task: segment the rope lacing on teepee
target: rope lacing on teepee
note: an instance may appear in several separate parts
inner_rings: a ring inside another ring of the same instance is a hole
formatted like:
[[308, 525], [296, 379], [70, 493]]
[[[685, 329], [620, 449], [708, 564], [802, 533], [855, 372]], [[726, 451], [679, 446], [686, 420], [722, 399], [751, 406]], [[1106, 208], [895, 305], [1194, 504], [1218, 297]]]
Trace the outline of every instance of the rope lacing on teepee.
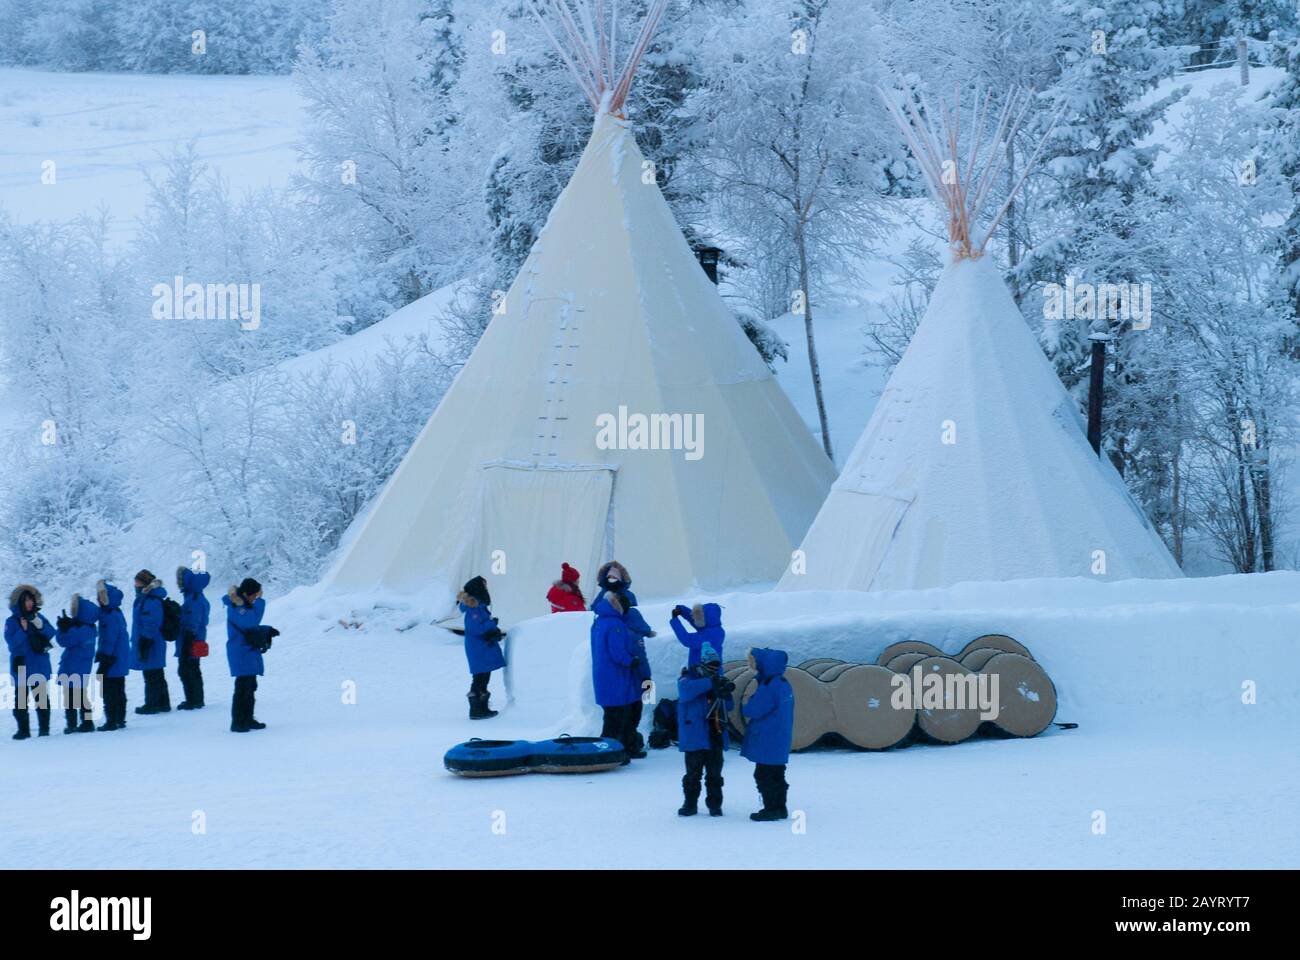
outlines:
[[929, 193], [947, 213], [947, 229], [956, 259], [982, 257], [987, 244], [1035, 164], [1057, 121], [1055, 117], [981, 237], [975, 237], [979, 217], [998, 174], [1006, 167], [1007, 148], [1021, 128], [1033, 101], [1033, 92], [1013, 88], [1005, 98], [994, 122], [990, 109], [994, 98], [991, 90], [982, 97], [976, 88], [965, 159], [961, 156], [962, 112], [960, 87], [954, 89], [952, 101], [939, 100], [936, 111], [922, 92], [899, 102], [890, 90], [880, 85], [877, 89], [916, 159]]
[[639, 64], [643, 58], [665, 13], [669, 0], [650, 0], [640, 31], [620, 67], [618, 60], [619, 0], [527, 0], [528, 5], [561, 58], [573, 75], [597, 113], [620, 114]]

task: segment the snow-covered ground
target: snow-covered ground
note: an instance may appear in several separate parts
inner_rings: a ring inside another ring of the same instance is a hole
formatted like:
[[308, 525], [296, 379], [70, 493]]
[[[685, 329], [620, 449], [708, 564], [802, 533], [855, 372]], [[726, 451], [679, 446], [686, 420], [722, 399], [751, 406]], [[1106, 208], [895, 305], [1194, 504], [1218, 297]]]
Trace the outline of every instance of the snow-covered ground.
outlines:
[[[510, 638], [515, 703], [490, 722], [465, 720], [467, 679], [460, 638], [431, 626], [423, 613], [391, 606], [368, 612], [359, 630], [337, 625], [345, 608], [306, 589], [270, 602], [267, 620], [285, 631], [269, 654], [257, 712], [269, 729], [240, 736], [227, 732], [230, 690], [220, 642], [206, 665], [208, 709], [132, 720], [122, 733], [60, 736], [18, 743], [0, 739], [0, 769], [25, 783], [0, 810], [0, 867], [64, 864], [71, 852], [83, 867], [911, 867], [1294, 867], [1300, 860], [1300, 828], [1292, 812], [1300, 778], [1298, 667], [1300, 574], [1156, 582], [1039, 581], [892, 594], [733, 594], [725, 597], [728, 660], [752, 644], [779, 643], [797, 660], [814, 653], [870, 660], [889, 641], [912, 634], [954, 651], [978, 633], [1004, 629], [1028, 644], [1060, 690], [1059, 718], [1081, 724], [1028, 740], [976, 740], [950, 747], [918, 746], [881, 753], [823, 751], [792, 756], [790, 806], [806, 815], [806, 831], [746, 819], [757, 804], [750, 765], [733, 750], [727, 756], [724, 818], [677, 818], [682, 760], [674, 748], [606, 774], [464, 780], [442, 770], [442, 752], [471, 736], [511, 738], [595, 733], [584, 685], [587, 615], [561, 615], [523, 623]], [[665, 635], [650, 642], [657, 680], [665, 697], [683, 656], [666, 630], [667, 605], [646, 603], [645, 614]], [[1257, 684], [1258, 704], [1240, 702], [1246, 681]], [[62, 783], [82, 799], [53, 806]], [[128, 683], [132, 708], [142, 700], [138, 673]], [[495, 706], [505, 702], [499, 673], [493, 678]], [[1105, 834], [1093, 833], [1097, 810], [1105, 812]], [[225, 638], [219, 621], [209, 636]]]
[[[0, 206], [20, 221], [65, 221], [106, 206], [114, 218], [115, 238], [124, 241], [134, 234], [136, 218], [144, 211], [149, 191], [144, 171], [157, 169], [166, 155], [191, 141], [211, 173], [219, 173], [236, 193], [265, 186], [284, 186], [299, 167], [297, 144], [305, 107], [288, 77], [261, 77], [71, 73], [0, 67]], [[54, 183], [44, 183], [41, 177], [49, 160], [54, 163]]]

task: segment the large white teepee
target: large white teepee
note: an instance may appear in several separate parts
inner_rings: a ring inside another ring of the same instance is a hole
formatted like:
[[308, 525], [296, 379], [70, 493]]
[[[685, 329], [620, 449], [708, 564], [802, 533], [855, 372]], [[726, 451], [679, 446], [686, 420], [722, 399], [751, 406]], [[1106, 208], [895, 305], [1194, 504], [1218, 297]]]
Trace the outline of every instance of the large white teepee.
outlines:
[[[778, 578], [829, 489], [835, 471], [696, 261], [653, 178], [643, 178], [643, 158], [627, 123], [617, 115], [622, 79], [588, 92], [599, 107], [591, 139], [522, 269], [478, 345], [393, 477], [350, 533], [329, 580], [340, 590], [435, 590], [446, 596], [474, 573], [486, 576], [502, 624], [549, 611], [545, 595], [563, 560], [580, 568], [588, 598], [598, 563], [616, 556], [632, 570], [638, 592], [653, 596]], [[660, 417], [638, 432], [638, 417]]]
[[[1181, 576], [1177, 566], [1110, 463], [1096, 455], [1087, 440], [1075, 406], [1021, 316], [994, 264], [981, 256], [989, 234], [980, 243], [971, 237], [989, 168], [962, 167], [954, 134], [961, 121], [954, 108], [946, 108], [939, 131], [913, 110], [907, 118], [894, 107], [934, 194], [947, 211], [955, 256], [938, 283], [925, 314], [888, 383], [869, 422], [803, 542], [804, 572], [787, 571], [777, 589], [918, 589], [964, 582], [1046, 577], [1098, 576], [1110, 579]], [[1027, 102], [1012, 97], [985, 158], [993, 169]]]

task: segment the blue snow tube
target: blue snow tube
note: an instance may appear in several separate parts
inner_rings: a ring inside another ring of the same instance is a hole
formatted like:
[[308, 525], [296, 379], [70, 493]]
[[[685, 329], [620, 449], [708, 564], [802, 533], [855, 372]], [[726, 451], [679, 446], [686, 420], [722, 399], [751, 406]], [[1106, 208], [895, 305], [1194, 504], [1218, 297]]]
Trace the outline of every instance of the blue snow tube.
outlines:
[[487, 740], [474, 738], [449, 749], [444, 757], [444, 764], [447, 770], [463, 776], [502, 776], [526, 773], [530, 770], [534, 745], [528, 741]]
[[444, 765], [448, 771], [462, 776], [475, 777], [505, 776], [531, 772], [548, 773], [584, 773], [612, 769], [622, 765], [627, 754], [618, 740], [596, 737], [573, 737], [564, 735], [558, 738], [535, 742], [473, 739], [452, 748], [444, 755]]
[[573, 737], [565, 735], [555, 739], [541, 741], [534, 743], [533, 769], [538, 772], [563, 773], [575, 773], [590, 772], [612, 769], [622, 765], [626, 757], [626, 752], [620, 742], [611, 738], [591, 737]]

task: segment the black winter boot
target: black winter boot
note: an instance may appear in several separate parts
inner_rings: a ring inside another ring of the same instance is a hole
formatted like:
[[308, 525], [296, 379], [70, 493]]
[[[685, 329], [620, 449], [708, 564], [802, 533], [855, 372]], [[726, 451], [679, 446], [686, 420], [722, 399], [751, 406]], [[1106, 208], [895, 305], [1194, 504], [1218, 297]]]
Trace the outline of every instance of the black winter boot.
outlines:
[[488, 703], [490, 695], [486, 693], [470, 692], [468, 696], [469, 706], [469, 718], [474, 720], [491, 718], [499, 714], [498, 712], [489, 708]]
[[723, 782], [722, 777], [715, 778], [706, 778], [706, 806], [711, 817], [722, 816], [722, 790]]
[[50, 732], [51, 710], [47, 706], [45, 709], [37, 708], [36, 711], [38, 727], [38, 736], [43, 737], [49, 736]]
[[684, 795], [684, 802], [677, 812], [679, 816], [695, 816], [698, 812], [698, 801], [701, 790], [700, 783], [683, 783]]
[[17, 732], [13, 735], [12, 739], [17, 740], [24, 740], [30, 738], [30, 717], [28, 712], [25, 710], [15, 710], [14, 715], [17, 725]]
[[64, 735], [78, 733], [78, 711], [75, 707], [70, 709], [65, 709], [65, 724]]

